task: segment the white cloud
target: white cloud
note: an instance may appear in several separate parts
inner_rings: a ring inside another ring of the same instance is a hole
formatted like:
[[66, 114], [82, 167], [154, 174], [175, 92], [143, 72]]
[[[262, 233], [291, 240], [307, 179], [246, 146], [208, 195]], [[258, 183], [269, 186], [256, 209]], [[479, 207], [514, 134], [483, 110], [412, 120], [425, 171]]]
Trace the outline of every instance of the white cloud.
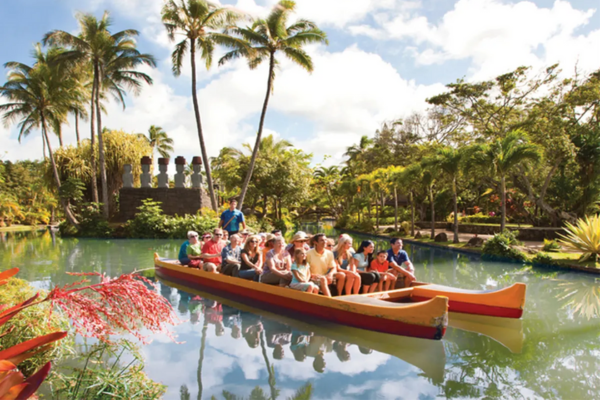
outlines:
[[507, 71], [521, 65], [540, 67], [559, 62], [569, 69], [578, 61], [581, 68], [589, 70], [600, 65], [600, 53], [588, 50], [600, 47], [600, 30], [595, 30], [586, 35], [577, 35], [576, 29], [587, 25], [596, 10], [576, 10], [569, 2], [557, 0], [551, 8], [544, 8], [526, 0], [510, 4], [497, 0], [459, 0], [451, 11], [447, 12], [436, 25], [426, 17], [407, 10], [396, 15], [378, 13], [375, 17], [379, 28], [362, 25], [351, 26], [349, 31], [356, 35], [365, 35], [379, 39], [408, 39], [421, 46], [421, 51], [411, 47], [417, 63], [422, 65], [441, 64], [449, 60], [472, 59], [471, 74], [473, 79], [484, 79]]

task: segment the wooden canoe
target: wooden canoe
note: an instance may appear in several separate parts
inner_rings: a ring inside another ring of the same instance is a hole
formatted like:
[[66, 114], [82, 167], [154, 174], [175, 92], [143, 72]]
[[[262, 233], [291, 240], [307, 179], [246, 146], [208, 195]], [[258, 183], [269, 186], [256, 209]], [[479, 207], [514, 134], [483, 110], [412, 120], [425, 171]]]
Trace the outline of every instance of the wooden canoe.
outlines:
[[[254, 307], [243, 299], [236, 300], [237, 296], [229, 295], [219, 295], [200, 290], [184, 284], [178, 284], [166, 279], [159, 278], [160, 283], [174, 288], [209, 299], [245, 312], [249, 312], [287, 325], [295, 329], [336, 340], [366, 348], [396, 357], [422, 370], [426, 377], [430, 378], [435, 383], [442, 383], [444, 379], [446, 356], [442, 341], [400, 336], [370, 331], [321, 321], [315, 321], [311, 319], [270, 312], [263, 309]], [[218, 335], [215, 340], [219, 339]]]
[[376, 292], [365, 296], [390, 302], [405, 301], [406, 292], [411, 291], [411, 301], [425, 301], [440, 296], [449, 298], [449, 312], [508, 318], [518, 318], [522, 317], [525, 301], [526, 287], [525, 283], [516, 283], [508, 287], [496, 290], [469, 290], [434, 284], [415, 282], [410, 288], [392, 290], [385, 292]]
[[409, 302], [396, 303], [359, 295], [351, 296], [326, 297], [307, 293], [287, 288], [260, 283], [186, 267], [182, 265], [176, 260], [162, 258], [155, 253], [154, 258], [156, 274], [160, 278], [190, 286], [190, 285], [220, 292], [230, 293], [256, 302], [261, 305], [272, 306], [331, 322], [367, 330], [391, 334], [440, 340], [446, 331], [448, 320], [448, 298], [441, 296], [435, 296], [430, 300], [415, 303]]

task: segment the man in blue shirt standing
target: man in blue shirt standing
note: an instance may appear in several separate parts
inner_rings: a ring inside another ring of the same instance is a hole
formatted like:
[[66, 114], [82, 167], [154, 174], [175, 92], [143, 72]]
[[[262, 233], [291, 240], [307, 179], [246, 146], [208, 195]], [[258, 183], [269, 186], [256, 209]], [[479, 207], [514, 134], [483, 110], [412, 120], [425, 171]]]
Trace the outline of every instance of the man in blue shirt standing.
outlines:
[[236, 209], [237, 204], [237, 200], [231, 198], [229, 209], [223, 212], [220, 218], [219, 227], [227, 231], [228, 231], [230, 237], [233, 235], [238, 233], [240, 228], [240, 223], [245, 230], [246, 228], [245, 220], [243, 213], [239, 210]]
[[[403, 244], [402, 240], [399, 238], [393, 238], [390, 240], [391, 248], [387, 251], [388, 255], [387, 259], [394, 274], [398, 277], [397, 286], [399, 281], [401, 286], [404, 280], [404, 286], [408, 287], [416, 278], [414, 274], [414, 267], [406, 251], [402, 250]], [[403, 277], [405, 279], [399, 279]]]

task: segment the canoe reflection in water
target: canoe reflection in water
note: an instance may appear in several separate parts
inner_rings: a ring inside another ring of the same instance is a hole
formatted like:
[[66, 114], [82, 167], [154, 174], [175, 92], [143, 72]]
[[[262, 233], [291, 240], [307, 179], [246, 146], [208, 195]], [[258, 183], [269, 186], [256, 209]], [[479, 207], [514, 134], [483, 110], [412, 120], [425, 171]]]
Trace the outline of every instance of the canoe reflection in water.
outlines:
[[[296, 329], [272, 319], [248, 312], [244, 312], [206, 297], [195, 296], [189, 302], [190, 306], [191, 320], [198, 322], [200, 313], [204, 315], [205, 324], [214, 326], [216, 336], [223, 336], [228, 330], [232, 338], [237, 339], [242, 337], [248, 346], [253, 349], [260, 347], [261, 335], [264, 335], [266, 346], [272, 353], [272, 357], [276, 360], [283, 360], [286, 350], [290, 351], [296, 361], [303, 362], [308, 359], [313, 359], [313, 369], [320, 373], [324, 372], [326, 367], [325, 354], [334, 352], [340, 361], [344, 362], [352, 360], [348, 348], [352, 344], [316, 334], [314, 332], [302, 329]], [[366, 347], [358, 346], [362, 354], [369, 354], [373, 351]]]
[[[322, 321], [315, 322], [309, 319], [279, 315], [237, 301], [183, 286], [160, 278], [161, 288], [170, 287], [178, 289], [180, 298], [177, 308], [181, 314], [186, 314], [189, 309], [191, 323], [198, 323], [200, 314], [204, 314], [204, 323], [209, 327], [214, 324], [216, 336], [230, 336], [236, 339], [242, 337], [250, 348], [260, 347], [262, 336], [273, 358], [277, 360], [283, 359], [288, 350], [296, 361], [301, 362], [312, 360], [315, 371], [323, 373], [326, 368], [326, 358], [333, 355], [343, 362], [351, 361], [351, 355], [348, 349], [355, 345], [362, 354], [370, 354], [374, 351], [391, 355], [417, 367], [435, 383], [442, 382], [444, 377], [445, 355], [443, 342], [380, 333], [334, 324], [329, 324]], [[164, 290], [163, 295], [170, 300], [170, 295]]]

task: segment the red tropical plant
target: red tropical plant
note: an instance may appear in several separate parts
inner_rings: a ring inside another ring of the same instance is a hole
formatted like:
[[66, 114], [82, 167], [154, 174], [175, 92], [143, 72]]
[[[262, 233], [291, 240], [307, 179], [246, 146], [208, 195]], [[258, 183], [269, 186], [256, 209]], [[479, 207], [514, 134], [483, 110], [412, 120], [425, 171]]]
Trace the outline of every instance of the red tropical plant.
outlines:
[[[166, 328], [166, 324], [174, 324], [178, 322], [168, 301], [156, 292], [147, 288], [155, 285], [145, 278], [136, 274], [125, 274], [113, 279], [98, 273], [71, 273], [77, 276], [96, 276], [100, 278], [99, 283], [82, 286], [88, 279], [53, 289], [43, 299], [37, 294], [25, 301], [11, 307], [7, 305], [0, 305], [0, 326], [5, 324], [18, 313], [27, 308], [47, 301], [62, 310], [70, 318], [77, 333], [83, 336], [97, 338], [103, 341], [109, 341], [110, 335], [126, 332], [132, 334], [142, 341], [147, 342], [146, 337], [139, 332], [142, 327], [153, 332], [162, 332], [172, 337], [171, 333]], [[26, 379], [16, 366], [29, 358], [50, 348], [53, 343], [65, 337], [68, 332], [56, 332], [37, 337], [6, 349], [0, 350], [0, 400], [22, 400], [31, 398], [50, 372], [51, 362], [47, 363], [31, 376]], [[18, 273], [18, 267], [0, 273], [0, 286], [4, 285], [10, 278]]]

